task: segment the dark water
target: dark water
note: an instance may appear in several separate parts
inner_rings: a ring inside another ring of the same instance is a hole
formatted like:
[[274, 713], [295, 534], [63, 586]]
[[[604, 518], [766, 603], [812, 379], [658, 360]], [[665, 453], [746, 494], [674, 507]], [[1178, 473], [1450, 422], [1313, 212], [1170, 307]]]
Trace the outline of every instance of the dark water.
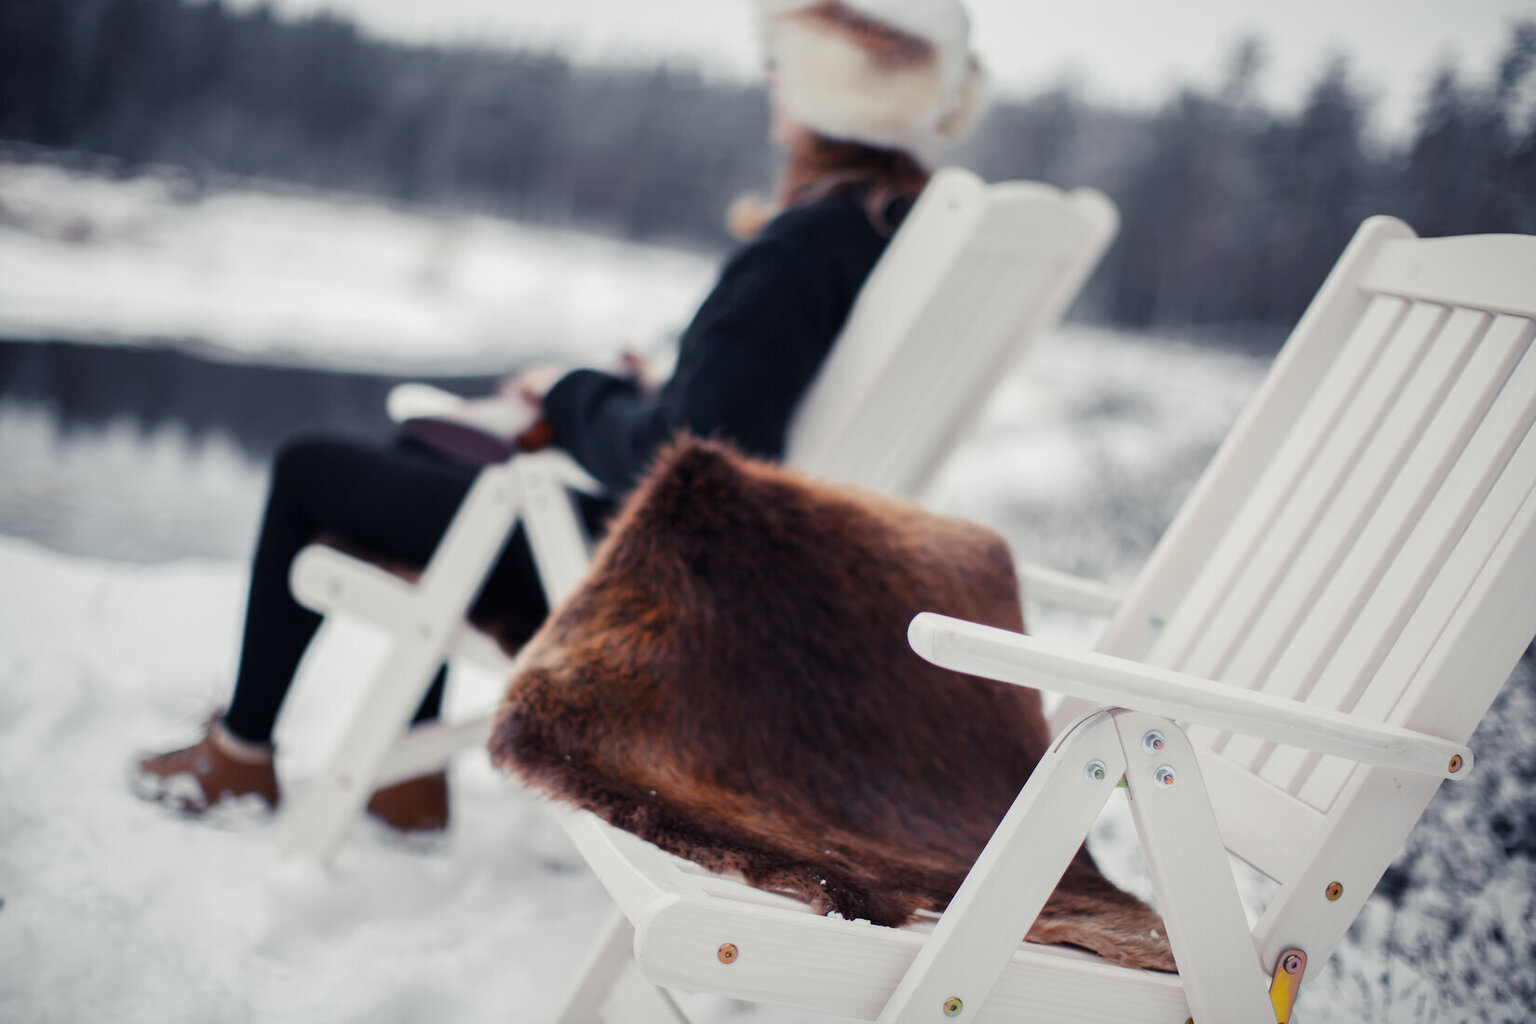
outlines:
[[[165, 348], [103, 346], [73, 343], [0, 341], [0, 537], [16, 538], [69, 554], [123, 561], [156, 562], [193, 557], [244, 560], [254, 544], [271, 455], [284, 438], [300, 432], [321, 430], [386, 441], [396, 430], [385, 415], [385, 395], [402, 378], [388, 374], [344, 372], [232, 362]], [[414, 377], [463, 394], [485, 393], [495, 377]]]
[[220, 432], [256, 459], [266, 459], [285, 436], [304, 430], [324, 428], [386, 437], [392, 430], [383, 405], [390, 388], [403, 380], [419, 380], [465, 394], [484, 393], [495, 385], [496, 377], [423, 377], [271, 366], [214, 359], [166, 348], [93, 345], [68, 342], [25, 342], [0, 340], [0, 404], [39, 405], [53, 412], [66, 433], [127, 419], [148, 433], [171, 424], [182, 426], [194, 439]]

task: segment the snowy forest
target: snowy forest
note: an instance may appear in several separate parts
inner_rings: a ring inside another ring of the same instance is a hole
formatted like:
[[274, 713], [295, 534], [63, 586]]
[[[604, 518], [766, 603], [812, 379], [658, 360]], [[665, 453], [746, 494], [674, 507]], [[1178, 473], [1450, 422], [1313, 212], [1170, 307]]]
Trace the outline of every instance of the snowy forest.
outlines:
[[[377, 41], [332, 16], [284, 22], [263, 6], [245, 11], [179, 0], [12, 0], [0, 7], [0, 141], [107, 160], [124, 176], [153, 164], [184, 168], [194, 188], [230, 178], [259, 178], [442, 208], [470, 210], [713, 251], [727, 244], [720, 213], [740, 191], [770, 185], [772, 161], [760, 88], [707, 79], [687, 68], [616, 69], [582, 67], [555, 53], [432, 48]], [[1094, 318], [1125, 327], [1293, 322], [1361, 218], [1378, 212], [1402, 216], [1424, 234], [1536, 232], [1536, 21], [1515, 25], [1494, 68], [1442, 68], [1422, 99], [1414, 129], [1403, 139], [1380, 139], [1372, 127], [1369, 95], [1341, 53], [1328, 62], [1297, 111], [1276, 114], [1254, 98], [1265, 65], [1262, 40], [1237, 45], [1223, 84], [1209, 92], [1186, 88], [1149, 113], [1104, 109], [1086, 102], [1075, 86], [997, 103], [971, 144], [949, 157], [993, 180], [1024, 178], [1104, 189], [1122, 211], [1123, 230], [1081, 311]]]

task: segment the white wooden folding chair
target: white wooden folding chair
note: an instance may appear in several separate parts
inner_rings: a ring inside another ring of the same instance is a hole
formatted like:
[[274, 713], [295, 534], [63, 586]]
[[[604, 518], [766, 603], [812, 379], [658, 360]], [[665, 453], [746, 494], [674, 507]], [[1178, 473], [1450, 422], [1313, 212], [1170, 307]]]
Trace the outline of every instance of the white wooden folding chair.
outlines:
[[[941, 919], [894, 930], [817, 916], [798, 904], [701, 871], [585, 814], [566, 812], [566, 827], [622, 908], [580, 975], [560, 1021], [683, 1021], [665, 986], [885, 1022], [936, 1021], [1082, 1022], [1287, 1021], [1303, 977], [1323, 966], [1443, 779], [1465, 778], [1473, 763], [1465, 744], [1536, 629], [1536, 237], [1494, 236], [1419, 240], [1399, 221], [1377, 217], [1363, 225], [1113, 620], [1097, 653], [1080, 651], [927, 613], [915, 617], [908, 636], [919, 654], [944, 667], [1086, 699], [1089, 711], [1060, 733]], [[1125, 969], [1081, 952], [1019, 942], [1119, 781], [1125, 785], [1180, 973]], [[1230, 851], [1279, 883], [1256, 928], [1248, 928], [1228, 861]]]
[[[786, 460], [812, 474], [904, 496], [919, 496], [1004, 371], [1039, 333], [1055, 323], [1078, 292], [1115, 233], [1118, 217], [1106, 197], [1090, 188], [1064, 192], [1047, 185], [1017, 182], [988, 185], [968, 171], [948, 168], [935, 174], [865, 284], [841, 335], [791, 424]], [[485, 742], [489, 719], [408, 727], [410, 718], [440, 664], [450, 658], [467, 657], [505, 670], [509, 663], [492, 642], [467, 624], [465, 615], [516, 522], [524, 523], [546, 593], [553, 606], [580, 581], [589, 551], [566, 489], [592, 485], [571, 461], [554, 452], [518, 457], [482, 471], [419, 580], [412, 583], [329, 547], [311, 546], [296, 559], [290, 577], [296, 599], [318, 612], [360, 617], [388, 629], [393, 644], [329, 765], [288, 816], [284, 846], [288, 854], [328, 858], [371, 790], [440, 766], [453, 753]]]

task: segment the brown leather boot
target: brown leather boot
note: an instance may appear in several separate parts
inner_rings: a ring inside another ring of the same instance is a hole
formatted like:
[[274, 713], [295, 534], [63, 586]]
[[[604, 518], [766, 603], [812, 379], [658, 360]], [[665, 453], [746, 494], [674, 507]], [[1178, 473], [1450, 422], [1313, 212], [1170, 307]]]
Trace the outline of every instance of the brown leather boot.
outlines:
[[209, 719], [203, 739], [194, 746], [140, 759], [133, 788], [138, 796], [170, 805], [187, 814], [200, 815], [225, 799], [254, 793], [262, 798], [270, 809], [275, 809], [281, 799], [273, 765], [273, 748], [268, 744], [255, 744], [235, 737], [223, 726], [221, 718], [216, 715]]
[[399, 832], [412, 833], [441, 831], [447, 828], [449, 820], [449, 802], [446, 772], [439, 771], [411, 779], [377, 790], [367, 803], [367, 810], [374, 817]]

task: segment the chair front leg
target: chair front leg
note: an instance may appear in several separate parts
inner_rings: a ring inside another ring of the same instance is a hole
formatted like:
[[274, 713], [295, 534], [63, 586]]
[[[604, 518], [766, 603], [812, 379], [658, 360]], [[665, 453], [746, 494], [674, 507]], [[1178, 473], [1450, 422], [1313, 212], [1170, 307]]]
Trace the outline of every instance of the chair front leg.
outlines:
[[1131, 808], [1193, 1019], [1198, 1022], [1275, 1022], [1274, 1008], [1267, 994], [1268, 982], [1246, 921], [1224, 844], [1190, 742], [1180, 727], [1167, 718], [1118, 709], [1112, 713], [1126, 762], [1126, 778]]
[[1064, 734], [1041, 760], [878, 1018], [879, 1024], [914, 1024], [954, 1017], [973, 1020], [1024, 937], [1055, 888], [1126, 769], [1113, 717], [1100, 711], [1083, 719]]
[[510, 463], [481, 471], [417, 583], [388, 596], [389, 626], [393, 634], [392, 647], [376, 675], [369, 682], [359, 710], [340, 741], [334, 757], [287, 818], [282, 853], [324, 862], [331, 856], [355, 816], [377, 784], [390, 749], [402, 735], [446, 654], [469, 608], [509, 536], [524, 503], [520, 483]]
[[571, 990], [556, 1019], [555, 1024], [595, 1024], [606, 1021], [616, 1024], [689, 1024], [680, 1009], [664, 990], [650, 983], [640, 970], [634, 955], [634, 928], [623, 912], [616, 909], [589, 951], [587, 959], [577, 976]]

